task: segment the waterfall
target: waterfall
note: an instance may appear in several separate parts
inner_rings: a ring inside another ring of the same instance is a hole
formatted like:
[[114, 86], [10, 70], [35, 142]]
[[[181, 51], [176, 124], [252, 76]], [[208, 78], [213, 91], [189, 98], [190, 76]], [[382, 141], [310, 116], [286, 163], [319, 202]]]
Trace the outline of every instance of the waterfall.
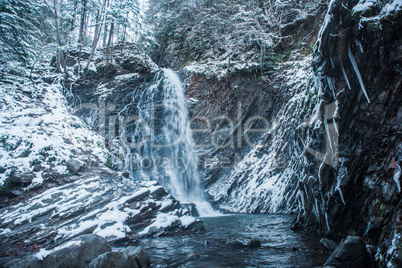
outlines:
[[143, 180], [155, 179], [182, 203], [195, 203], [198, 213], [202, 216], [217, 214], [205, 199], [198, 168], [198, 161], [191, 129], [187, 105], [182, 84], [179, 77], [170, 69], [164, 69], [157, 75], [153, 85], [136, 97], [138, 102], [136, 109], [138, 116], [135, 121], [134, 131], [128, 135], [133, 143], [126, 147], [126, 164], [135, 178], [139, 177]]

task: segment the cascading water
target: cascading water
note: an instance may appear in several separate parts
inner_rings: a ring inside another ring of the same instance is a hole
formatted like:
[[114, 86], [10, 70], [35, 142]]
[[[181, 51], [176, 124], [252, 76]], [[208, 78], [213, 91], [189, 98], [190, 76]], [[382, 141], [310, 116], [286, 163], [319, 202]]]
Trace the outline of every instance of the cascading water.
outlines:
[[134, 177], [139, 177], [144, 180], [157, 179], [171, 193], [183, 203], [195, 203], [198, 213], [202, 216], [213, 215], [217, 214], [205, 199], [200, 179], [197, 156], [195, 151], [194, 144], [183, 87], [179, 77], [171, 69], [165, 69], [156, 76], [154, 84], [137, 97], [138, 101], [136, 110], [138, 117], [135, 121], [134, 131], [129, 134], [132, 144], [126, 146], [126, 167], [131, 170]]

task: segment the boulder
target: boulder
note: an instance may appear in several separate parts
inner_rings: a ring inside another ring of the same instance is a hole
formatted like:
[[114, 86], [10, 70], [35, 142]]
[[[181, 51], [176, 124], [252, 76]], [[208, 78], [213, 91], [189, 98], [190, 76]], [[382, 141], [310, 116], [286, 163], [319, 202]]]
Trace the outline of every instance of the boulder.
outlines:
[[21, 173], [17, 171], [13, 171], [10, 175], [6, 182], [8, 187], [25, 187], [29, 185], [35, 177], [35, 174], [31, 173]]
[[22, 267], [39, 268], [51, 267], [54, 268], [71, 268], [69, 267], [81, 268], [88, 267], [92, 260], [102, 254], [111, 250], [111, 249], [107, 241], [103, 238], [99, 236], [91, 234], [82, 235], [51, 250], [47, 251], [42, 250], [36, 254], [34, 258], [31, 258], [22, 263]]
[[113, 252], [109, 251], [111, 252], [106, 252], [100, 255], [89, 263], [89, 268], [108, 268], [112, 267], [121, 268], [138, 268], [138, 266], [134, 259], [123, 252]]
[[142, 247], [127, 247], [122, 250], [122, 251], [130, 257], [134, 259], [137, 264], [139, 268], [145, 268], [150, 267], [150, 263], [151, 263], [149, 256], [143, 249]]
[[77, 174], [79, 170], [83, 167], [83, 163], [77, 160], [69, 160], [66, 162], [66, 166], [67, 168], [71, 174]]
[[326, 238], [321, 238], [320, 241], [321, 245], [326, 248], [326, 249], [330, 251], [334, 251], [337, 245], [331, 240]]
[[342, 268], [346, 267], [361, 268], [367, 268], [372, 267], [373, 263], [372, 264], [371, 258], [366, 248], [366, 244], [364, 242], [360, 237], [354, 236], [349, 236], [339, 244], [331, 255], [327, 260], [324, 267], [331, 267]]
[[227, 246], [244, 247], [258, 247], [262, 244], [261, 243], [259, 240], [252, 238], [237, 238], [233, 239], [227, 239], [226, 244]]
[[51, 171], [46, 171], [42, 172], [42, 176], [45, 181], [48, 182], [56, 182], [60, 181], [63, 177], [59, 172], [50, 170]]
[[156, 200], [160, 200], [164, 197], [168, 195], [168, 194], [164, 188], [165, 187], [159, 186], [157, 187], [153, 190], [150, 193], [151, 196]]

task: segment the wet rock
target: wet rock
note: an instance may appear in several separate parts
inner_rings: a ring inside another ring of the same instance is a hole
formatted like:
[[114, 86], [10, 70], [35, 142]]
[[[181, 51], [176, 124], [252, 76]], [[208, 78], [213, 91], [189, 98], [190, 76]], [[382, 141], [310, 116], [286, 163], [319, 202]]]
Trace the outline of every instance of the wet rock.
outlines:
[[122, 252], [107, 252], [100, 255], [89, 263], [89, 268], [108, 268], [112, 267], [121, 268], [137, 268], [138, 266], [137, 264], [132, 257], [129, 257], [126, 253]]
[[226, 241], [226, 245], [228, 246], [241, 247], [258, 247], [262, 244], [261, 243], [259, 240], [252, 238], [236, 238], [234, 239], [229, 239]]
[[205, 229], [202, 221], [200, 220], [196, 220], [190, 224], [184, 228], [186, 232], [195, 233], [201, 233], [205, 231]]
[[56, 182], [62, 179], [63, 177], [59, 172], [55, 171], [44, 171], [42, 174], [42, 176], [46, 182]]
[[367, 252], [366, 245], [363, 240], [359, 237], [355, 236], [349, 236], [341, 242], [325, 263], [325, 267], [332, 267], [341, 268], [346, 267], [363, 268], [372, 267], [372, 262], [369, 253]]
[[122, 176], [126, 178], [129, 178], [130, 174], [129, 172], [122, 172]]
[[144, 198], [149, 196], [150, 192], [147, 188], [146, 190], [141, 190], [133, 195], [133, 196], [126, 201], [126, 203], [134, 203], [132, 202], [143, 200]]
[[125, 248], [121, 251], [123, 252], [133, 259], [134, 259], [139, 268], [145, 268], [150, 267], [150, 263], [151, 263], [149, 256], [143, 249], [142, 247], [129, 247]]
[[11, 193], [16, 196], [19, 196], [23, 194], [23, 191], [19, 190], [10, 190]]
[[164, 197], [168, 195], [168, 194], [165, 189], [161, 186], [160, 186], [155, 189], [156, 190], [151, 191], [150, 195], [156, 200], [160, 200]]
[[56, 248], [47, 255], [48, 252], [41, 255], [41, 251], [37, 254], [37, 258], [31, 258], [21, 264], [23, 267], [38, 268], [46, 267], [63, 268], [68, 268], [72, 267], [81, 268], [88, 267], [92, 260], [101, 254], [112, 250], [105, 239], [96, 235], [90, 234], [88, 235], [82, 235]]
[[120, 247], [127, 246], [139, 246], [140, 242], [140, 241], [135, 238], [130, 236], [128, 236], [114, 240], [110, 242], [109, 242], [112, 247], [116, 246]]
[[330, 251], [334, 251], [337, 245], [332, 240], [325, 238], [321, 238], [320, 241], [321, 245], [322, 245], [327, 249]]
[[70, 173], [73, 174], [77, 174], [78, 171], [83, 167], [83, 163], [77, 160], [69, 160], [66, 162], [66, 166]]
[[17, 171], [13, 171], [15, 172], [12, 172], [7, 180], [7, 186], [10, 187], [25, 187], [29, 185], [35, 177], [35, 174], [31, 173], [21, 173]]
[[197, 209], [196, 204], [192, 203], [187, 203], [189, 204], [181, 204], [185, 207], [190, 211], [190, 215], [194, 217], [196, 217], [200, 216], [200, 215]]

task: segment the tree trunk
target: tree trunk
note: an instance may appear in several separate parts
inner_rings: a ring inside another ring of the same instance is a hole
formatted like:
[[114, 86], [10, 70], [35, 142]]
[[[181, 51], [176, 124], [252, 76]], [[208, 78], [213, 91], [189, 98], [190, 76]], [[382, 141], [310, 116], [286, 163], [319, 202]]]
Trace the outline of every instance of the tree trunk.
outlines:
[[78, 41], [79, 45], [78, 64], [78, 71], [77, 69], [78, 75], [79, 75], [81, 68], [81, 56], [83, 43], [84, 35], [84, 28], [85, 24], [86, 10], [87, 0], [83, 0], [82, 6], [83, 4], [83, 9], [81, 15], [80, 24], [79, 35], [79, 39]]
[[100, 32], [101, 32], [105, 17], [105, 12], [106, 0], [103, 0], [103, 3], [101, 9], [98, 14], [96, 20], [96, 24], [95, 29], [94, 38], [90, 55], [85, 68], [87, 70], [92, 59], [94, 53], [97, 47], [100, 36]]
[[[61, 66], [64, 72], [65, 76], [65, 80], [67, 80], [69, 76], [66, 63], [65, 57], [63, 49], [60, 49], [58, 52], [58, 56], [56, 56], [57, 66], [57, 70], [61, 72], [61, 70], [60, 66]], [[59, 25], [58, 8], [58, 4], [57, 0], [53, 0], [54, 10], [55, 19], [55, 23], [57, 39], [59, 46], [62, 47], [63, 45], [62, 41], [61, 40]]]
[[108, 24], [106, 23], [104, 28], [103, 43], [103, 47], [106, 47], [107, 36], [108, 28]]
[[114, 25], [114, 21], [112, 21], [110, 28], [109, 37], [107, 47], [111, 47], [113, 45], [113, 41]]

